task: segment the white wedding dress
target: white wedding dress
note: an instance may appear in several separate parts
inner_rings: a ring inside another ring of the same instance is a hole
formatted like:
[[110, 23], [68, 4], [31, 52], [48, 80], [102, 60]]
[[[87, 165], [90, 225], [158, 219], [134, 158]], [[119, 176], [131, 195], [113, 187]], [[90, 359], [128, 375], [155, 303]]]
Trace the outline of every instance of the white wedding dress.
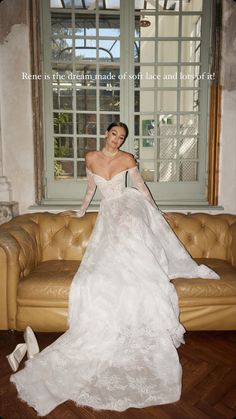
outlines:
[[179, 322], [178, 298], [174, 287], [170, 280], [176, 277], [198, 277], [218, 279], [218, 275], [204, 265], [198, 266], [183, 247], [154, 203], [136, 167], [127, 171], [138, 189], [125, 187], [126, 170], [114, 175], [110, 181], [87, 170], [88, 189], [80, 215], [84, 213], [97, 185], [103, 195], [97, 220], [80, 267], [73, 280], [69, 298], [69, 329], [51, 345], [26, 362], [25, 368], [10, 377], [17, 387], [19, 397], [35, 408], [39, 415], [46, 415], [58, 405], [69, 399], [82, 406], [86, 405], [98, 410], [103, 409], [122, 411], [130, 407], [143, 407], [174, 402], [180, 399], [182, 371], [176, 349], [183, 341], [184, 328]]

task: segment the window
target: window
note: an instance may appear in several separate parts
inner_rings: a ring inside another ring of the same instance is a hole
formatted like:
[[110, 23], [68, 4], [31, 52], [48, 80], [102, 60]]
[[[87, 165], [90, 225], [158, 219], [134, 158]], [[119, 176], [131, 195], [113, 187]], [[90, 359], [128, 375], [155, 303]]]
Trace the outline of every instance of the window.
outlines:
[[193, 0], [167, 1], [141, 0], [83, 0], [42, 0], [43, 72], [50, 75], [50, 80], [44, 79], [44, 102], [45, 172], [46, 182], [45, 199], [72, 202], [82, 199], [85, 188], [85, 155], [88, 150], [100, 150], [104, 143], [104, 133], [109, 123], [118, 119], [126, 122], [131, 131], [123, 149], [134, 154], [139, 164], [141, 173], [159, 204], [184, 203], [188, 204], [207, 203], [207, 145], [210, 74], [210, 59], [211, 1]]

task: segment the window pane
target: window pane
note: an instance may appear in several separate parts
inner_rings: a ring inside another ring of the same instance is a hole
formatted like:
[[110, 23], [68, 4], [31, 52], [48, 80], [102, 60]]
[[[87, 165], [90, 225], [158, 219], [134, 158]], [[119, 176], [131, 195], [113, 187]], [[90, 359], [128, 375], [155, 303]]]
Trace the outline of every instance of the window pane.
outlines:
[[76, 91], [76, 109], [78, 110], [95, 111], [96, 109], [96, 90], [94, 89], [83, 89], [77, 88]]
[[[81, 0], [74, 0], [74, 7], [80, 9], [88, 10], [89, 9], [93, 11], [95, 10], [96, 6], [96, 0], [85, 0], [87, 1]], [[100, 5], [100, 0], [99, 2], [99, 7]]]
[[70, 64], [66, 63], [62, 63], [60, 62], [58, 63], [53, 63], [52, 69], [53, 81], [53, 86], [58, 86], [62, 85], [63, 87], [65, 86], [65, 82], [70, 81], [73, 73], [71, 62]]
[[96, 138], [78, 138], [77, 141], [77, 157], [80, 158], [84, 158], [87, 152], [96, 150]]
[[183, 11], [202, 11], [202, 0], [192, 0], [190, 3], [188, 0], [184, 0], [183, 3], [182, 7]]
[[134, 83], [135, 87], [153, 87], [155, 83], [156, 74], [155, 67], [153, 66], [135, 66], [135, 72]]
[[134, 62], [136, 63], [140, 62], [140, 48], [139, 43], [140, 42], [136, 41], [134, 43], [134, 51], [133, 49], [134, 57]]
[[196, 114], [192, 114], [188, 115], [180, 115], [180, 134], [183, 135], [189, 136], [198, 134], [198, 115]]
[[158, 46], [158, 61], [163, 62], [177, 62], [178, 60], [178, 42], [172, 41], [159, 41]]
[[176, 135], [177, 133], [177, 116], [170, 113], [167, 113], [163, 115], [159, 115], [158, 130], [159, 128], [158, 135], [168, 136], [166, 135]]
[[179, 180], [182, 181], [197, 181], [198, 177], [198, 163], [196, 162], [188, 161], [184, 161], [180, 163], [180, 173]]
[[54, 163], [54, 176], [56, 180], [63, 180], [70, 179], [74, 177], [74, 165], [73, 161], [59, 160], [55, 160]]
[[134, 131], [135, 135], [140, 135], [141, 132], [140, 127], [140, 116], [138, 116], [136, 115], [134, 119], [135, 121], [134, 127]]
[[155, 1], [151, 0], [145, 0], [147, 1], [141, 0], [135, 0], [135, 10], [151, 10], [155, 9]]
[[98, 139], [100, 140], [99, 150], [102, 150], [100, 149], [104, 148], [106, 141], [106, 140], [107, 139], [103, 138]]
[[63, 2], [60, 0], [50, 0], [50, 7], [53, 8], [70, 8], [71, 6], [71, 0], [64, 0]]
[[83, 161], [78, 161], [77, 164], [77, 177], [85, 178], [86, 176], [86, 169], [85, 162]]
[[192, 16], [182, 16], [182, 37], [200, 37], [201, 35], [201, 20], [200, 16], [190, 15]]
[[80, 134], [96, 135], [96, 114], [77, 114], [77, 133]]
[[54, 113], [54, 131], [55, 133], [64, 134], [73, 134], [73, 114], [71, 113]]
[[120, 17], [117, 15], [100, 15], [99, 18], [99, 36], [114, 37], [119, 37], [120, 35]]
[[169, 117], [167, 114], [166, 116], [162, 117], [162, 119], [158, 127], [158, 135], [160, 135], [162, 137], [167, 137], [167, 136], [172, 138], [178, 134], [177, 125], [176, 123], [170, 122]]
[[106, 9], [119, 9], [120, 7], [120, 0], [106, 0]]
[[158, 1], [159, 5], [159, 11], [165, 11], [165, 12], [169, 11], [170, 13], [174, 11], [179, 11], [179, 0], [160, 0]]
[[135, 30], [134, 34], [135, 38], [138, 37], [140, 37], [141, 32], [140, 21], [140, 16], [138, 15], [139, 16], [135, 16]]
[[91, 61], [96, 60], [96, 40], [86, 39], [88, 40], [76, 39], [75, 42], [75, 58], [78, 60], [86, 60]]
[[107, 129], [108, 126], [113, 122], [118, 122], [120, 119], [120, 115], [114, 114], [101, 114], [100, 117], [100, 133], [103, 134], [104, 134]]
[[159, 177], [159, 182], [175, 182], [178, 180], [177, 171], [177, 166], [176, 162], [171, 161], [167, 162], [165, 161], [161, 161], [159, 167], [159, 174], [158, 179]]
[[180, 111], [197, 111], [198, 109], [199, 104], [198, 99], [198, 91], [192, 90], [182, 90], [180, 96]]
[[73, 140], [73, 138], [59, 137], [55, 137], [54, 140], [54, 157], [74, 157]]
[[72, 34], [72, 22], [71, 15], [69, 15], [54, 13], [56, 14], [52, 14], [51, 21], [51, 35], [55, 37], [71, 36]]
[[180, 140], [180, 146], [179, 153], [182, 159], [183, 158], [190, 158], [194, 159], [198, 157], [198, 139], [193, 137], [191, 138], [184, 138]]
[[96, 36], [96, 22], [95, 15], [92, 15], [92, 14], [88, 16], [80, 14], [80, 15], [75, 14], [75, 35], [78, 36]]
[[118, 91], [110, 90], [112, 91], [106, 90], [100, 90], [100, 109], [104, 111], [119, 111], [120, 107], [120, 92]]
[[148, 116], [145, 115], [144, 119], [142, 119], [142, 128], [141, 135], [144, 137], [151, 137], [151, 139], [148, 139], [147, 144], [150, 145], [153, 143], [153, 139], [155, 134], [155, 122], [153, 116]]
[[152, 114], [148, 115], [138, 116], [135, 116], [135, 135], [141, 136], [142, 135], [146, 137], [147, 136], [153, 136], [154, 134], [154, 129], [155, 125], [154, 120], [154, 115]]
[[201, 41], [195, 43], [195, 62], [200, 62], [201, 52], [200, 46], [201, 46], [200, 42]]
[[158, 94], [157, 106], [159, 111], [171, 111], [175, 112], [177, 109], [177, 92], [175, 91], [159, 91]]
[[[141, 37], [155, 37], [156, 30], [155, 29], [156, 23], [156, 19], [155, 15], [151, 15], [149, 14], [147, 15], [143, 14], [139, 15], [141, 16], [136, 17], [135, 34], [135, 36]], [[139, 29], [138, 27], [139, 25]]]
[[100, 40], [99, 43], [99, 59], [102, 61], [109, 61], [107, 62], [119, 61], [120, 59], [120, 41], [114, 40]]
[[177, 158], [178, 146], [178, 142], [177, 138], [161, 138], [160, 141], [160, 145], [159, 158], [162, 159], [175, 159]]
[[[59, 109], [72, 110], [72, 97], [73, 91], [71, 87], [66, 87], [68, 86], [62, 87], [62, 83], [60, 88], [53, 87], [53, 108], [55, 109]], [[67, 84], [65, 83], [64, 83], [65, 85]], [[70, 83], [69, 86], [71, 86]]]
[[73, 55], [72, 44], [72, 39], [68, 39], [59, 38], [55, 39], [52, 39], [52, 56], [51, 54], [52, 60], [63, 61], [68, 61], [72, 60]]
[[134, 156], [137, 161], [140, 157], [140, 140], [137, 138], [135, 138], [134, 141]]
[[198, 76], [200, 72], [200, 67], [198, 66], [182, 66], [180, 75], [181, 85], [183, 87], [198, 87], [200, 79], [199, 80]]
[[200, 60], [200, 41], [182, 41], [181, 44], [181, 61], [184, 62], [193, 62], [193, 63], [201, 61]]
[[158, 23], [158, 36], [161, 37], [178, 37], [179, 25], [179, 16], [175, 16], [171, 15], [165, 16], [161, 15], [163, 16], [159, 16]]
[[154, 92], [152, 91], [146, 91], [142, 90], [140, 91], [136, 91], [135, 94], [135, 111], [138, 112], [150, 112], [154, 110]]
[[76, 64], [75, 69], [75, 76], [74, 80], [76, 81], [76, 85], [79, 86], [84, 86], [82, 85], [89, 86], [96, 86], [96, 67], [93, 65], [88, 64], [84, 65], [80, 65]]
[[154, 180], [154, 176], [155, 172], [154, 167], [154, 162], [150, 160], [144, 161], [142, 160], [140, 163], [140, 171], [143, 178], [145, 182], [153, 182]]
[[159, 67], [158, 68], [158, 74], [160, 77], [160, 79], [158, 81], [158, 87], [177, 87], [178, 78], [177, 67], [175, 66], [161, 66]]
[[153, 41], [141, 41], [139, 42], [140, 54], [140, 62], [143, 63], [147, 62], [145, 63], [151, 62], [149, 63], [155, 62], [155, 42]]
[[105, 86], [118, 87], [120, 86], [120, 82], [119, 77], [120, 71], [119, 67], [104, 67], [100, 66], [99, 71], [99, 82], [100, 86]]

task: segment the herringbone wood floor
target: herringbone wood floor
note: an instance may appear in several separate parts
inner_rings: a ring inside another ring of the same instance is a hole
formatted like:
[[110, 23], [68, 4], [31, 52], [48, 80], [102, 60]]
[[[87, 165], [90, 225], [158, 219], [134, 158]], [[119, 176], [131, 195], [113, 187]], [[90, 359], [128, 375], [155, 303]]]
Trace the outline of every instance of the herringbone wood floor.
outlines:
[[[236, 417], [236, 332], [188, 332], [185, 337], [186, 343], [179, 350], [179, 354], [183, 368], [183, 388], [181, 400], [176, 403], [142, 409], [131, 408], [124, 412], [103, 411], [97, 412], [87, 408], [77, 408], [73, 402], [69, 401], [59, 406], [45, 418], [50, 419], [147, 419], [189, 419], [193, 418], [202, 419], [212, 418], [217, 419], [232, 419]], [[14, 385], [9, 383], [9, 378], [11, 371], [5, 356], [12, 351], [16, 344], [22, 342], [22, 333], [0, 331], [0, 365], [1, 369], [0, 384], [0, 418], [5, 419], [36, 419], [37, 415], [34, 410], [18, 399]], [[52, 342], [60, 335], [53, 333], [38, 333], [37, 337], [41, 350]]]

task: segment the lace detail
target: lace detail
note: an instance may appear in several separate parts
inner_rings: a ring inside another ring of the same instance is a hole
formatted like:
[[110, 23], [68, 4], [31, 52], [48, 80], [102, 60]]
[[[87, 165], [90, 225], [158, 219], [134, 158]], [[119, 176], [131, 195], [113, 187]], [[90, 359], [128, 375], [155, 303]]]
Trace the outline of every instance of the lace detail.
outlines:
[[132, 180], [135, 186], [144, 196], [147, 200], [153, 207], [157, 209], [158, 208], [148, 188], [144, 182], [142, 177], [139, 171], [137, 166], [129, 170], [129, 173]]
[[152, 201], [149, 193], [135, 167], [128, 171], [137, 189], [125, 187], [126, 171], [119, 173], [108, 181], [88, 171], [88, 187], [82, 207], [84, 212], [97, 185], [103, 196], [98, 217], [80, 267], [74, 278], [70, 289], [69, 302], [69, 330], [33, 359], [27, 361], [24, 369], [11, 376], [11, 381], [15, 383], [20, 397], [36, 409], [40, 415], [46, 415], [59, 404], [69, 399], [81, 406], [86, 405], [98, 410], [107, 409], [122, 411], [130, 407], [143, 407], [177, 401], [180, 397], [182, 372], [176, 349], [184, 342], [183, 336], [185, 331], [179, 320], [178, 298], [174, 286], [169, 280], [175, 276], [198, 277], [217, 279], [218, 275], [204, 265], [198, 266], [177, 238]]
[[[177, 401], [180, 397], [181, 383], [181, 369], [177, 355], [169, 338], [168, 334], [160, 336], [160, 333], [143, 324], [136, 329], [127, 326], [118, 332], [115, 340], [110, 345], [111, 353], [108, 358], [106, 350], [98, 359], [91, 358], [91, 354], [86, 354], [75, 340], [74, 336], [67, 332], [66, 339], [70, 349], [69, 353], [64, 351], [65, 339], [59, 340], [45, 350], [33, 360], [27, 361], [25, 369], [11, 376], [11, 381], [15, 383], [21, 398], [34, 407], [41, 416], [46, 415], [57, 405], [68, 399], [72, 400], [79, 406], [87, 405], [99, 410], [103, 409], [123, 411], [130, 407], [143, 407], [151, 405]], [[27, 377], [30, 382], [27, 387], [20, 385]], [[50, 394], [47, 400], [45, 394], [50, 387]], [[80, 354], [75, 357], [76, 346]], [[50, 370], [48, 367], [50, 361]]]
[[96, 183], [103, 196], [103, 199], [110, 200], [116, 198], [117, 198], [123, 194], [125, 190], [125, 181], [126, 171], [122, 171], [116, 175], [109, 181], [95, 174], [93, 175]]
[[85, 213], [88, 207], [95, 192], [96, 188], [96, 184], [94, 181], [94, 180], [92, 172], [87, 169], [86, 168], [87, 182], [87, 186], [84, 198], [83, 199], [80, 210], [76, 212], [76, 217], [82, 217]]

